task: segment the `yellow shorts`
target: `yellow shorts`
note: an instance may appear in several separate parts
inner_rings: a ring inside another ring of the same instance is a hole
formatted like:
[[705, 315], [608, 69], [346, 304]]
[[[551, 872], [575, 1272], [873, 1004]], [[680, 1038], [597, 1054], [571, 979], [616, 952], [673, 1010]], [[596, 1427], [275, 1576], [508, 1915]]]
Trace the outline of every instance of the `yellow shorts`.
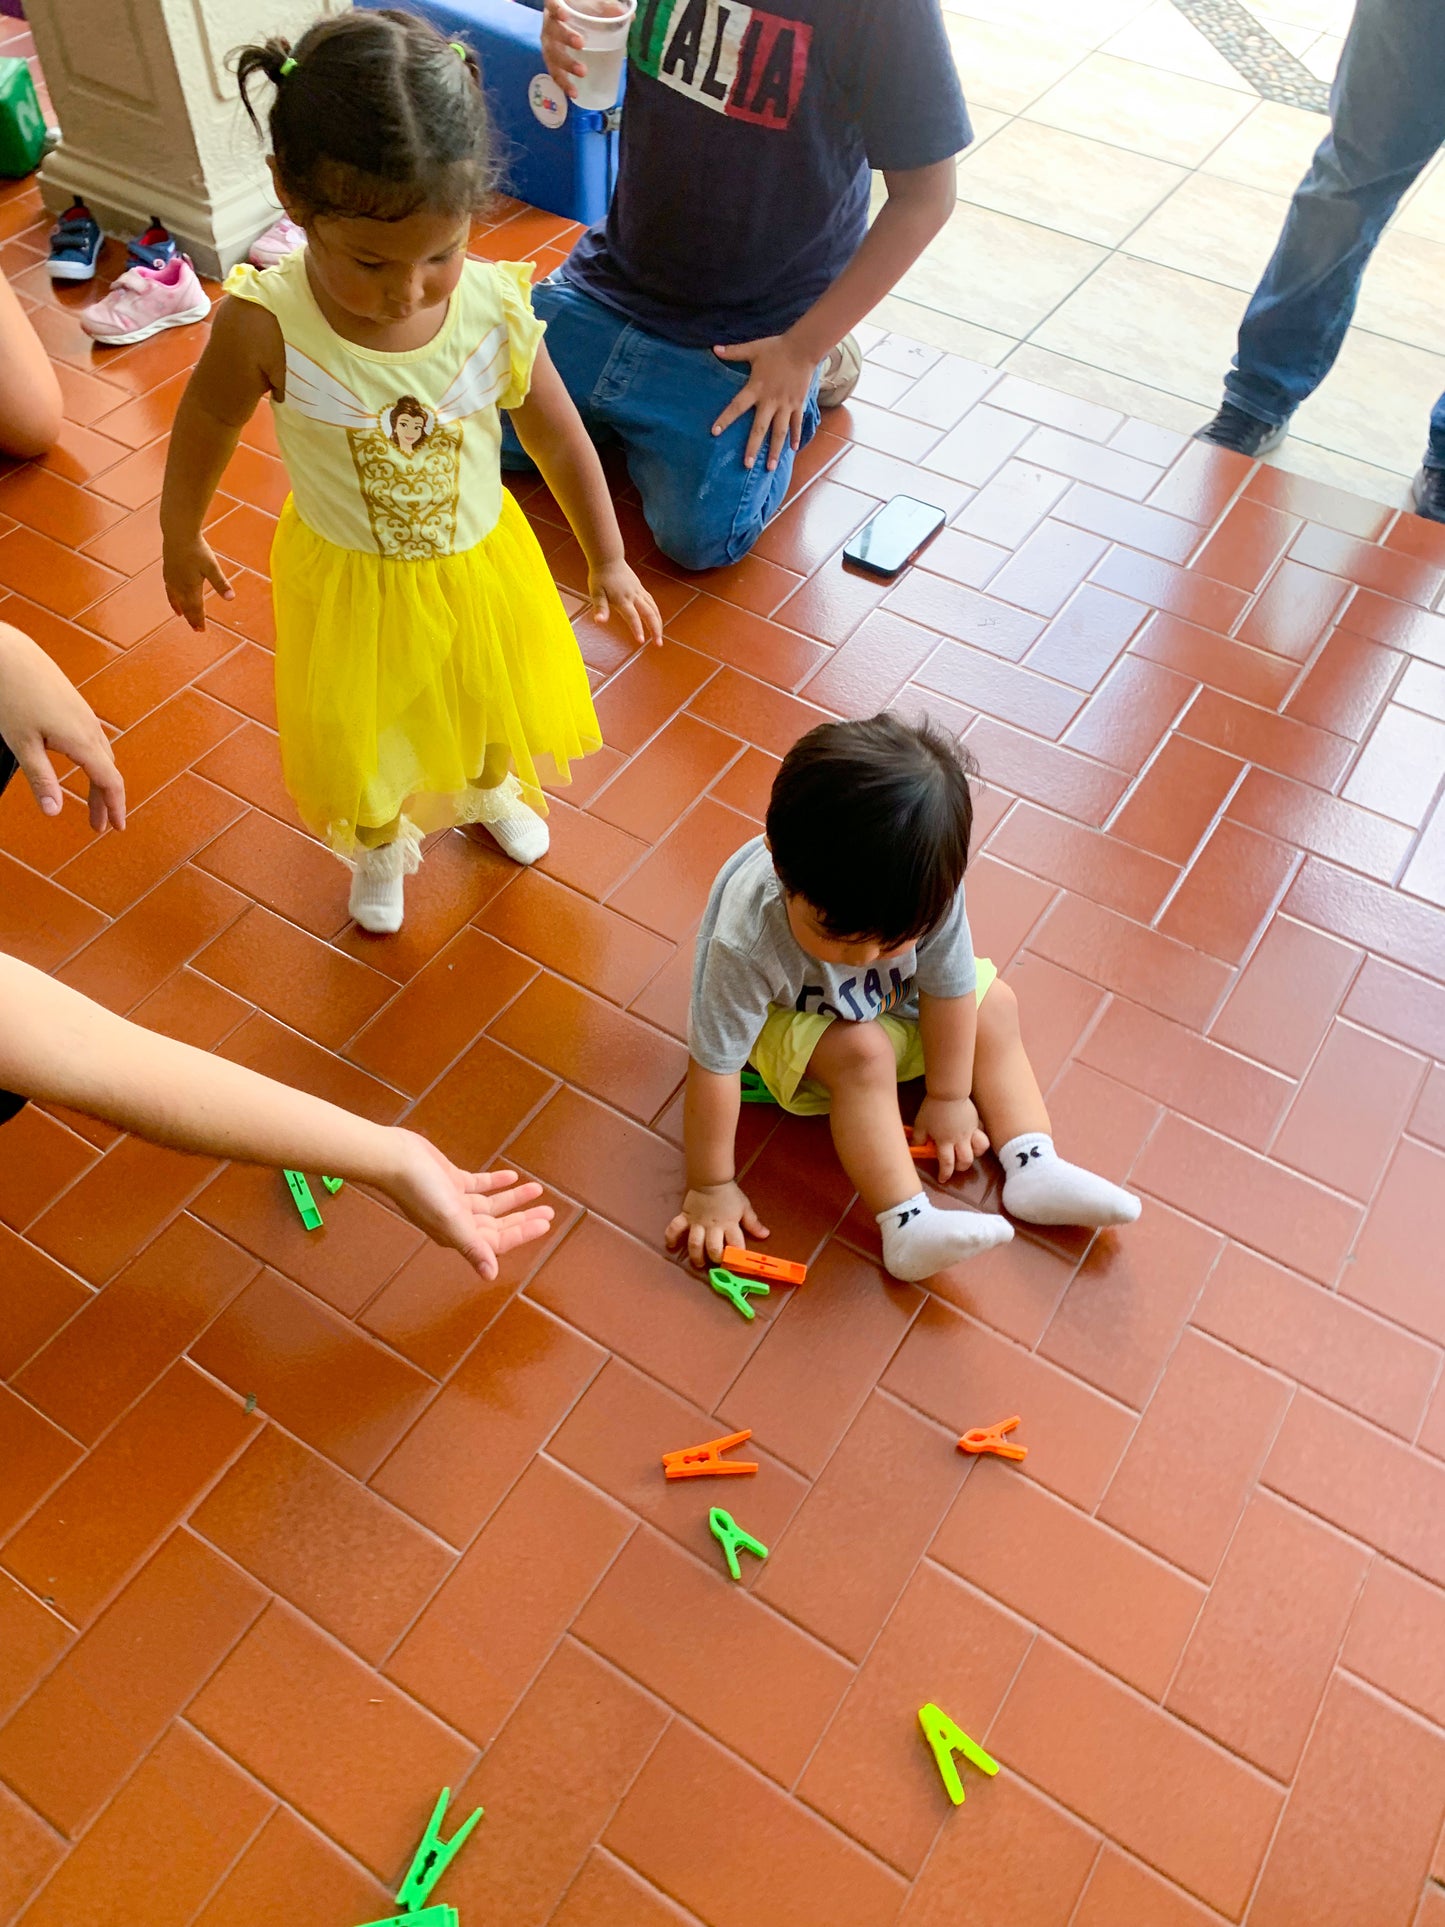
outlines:
[[[773, 1005], [748, 1059], [758, 1072], [771, 1095], [784, 1110], [796, 1115], [824, 1115], [830, 1110], [830, 1096], [825, 1087], [805, 1075], [815, 1049], [834, 1018], [833, 1014], [802, 1012]], [[924, 1075], [921, 1036], [917, 1020], [884, 1013], [873, 1019], [888, 1037], [896, 1057], [898, 1082], [906, 1082]], [[992, 961], [978, 957], [976, 994], [980, 1003], [998, 974]]]

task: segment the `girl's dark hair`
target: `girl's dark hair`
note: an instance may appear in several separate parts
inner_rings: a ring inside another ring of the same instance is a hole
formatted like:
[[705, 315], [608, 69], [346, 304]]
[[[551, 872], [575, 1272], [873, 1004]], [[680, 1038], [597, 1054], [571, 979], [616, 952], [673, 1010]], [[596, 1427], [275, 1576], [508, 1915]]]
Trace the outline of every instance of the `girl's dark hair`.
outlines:
[[485, 205], [496, 176], [476, 54], [449, 42], [426, 21], [398, 9], [349, 11], [314, 23], [294, 46], [280, 37], [243, 47], [232, 55], [243, 105], [258, 134], [263, 131], [251, 94], [251, 82], [260, 75], [275, 87], [267, 128], [281, 184], [295, 208], [311, 220], [320, 215], [364, 216], [385, 221], [401, 220], [424, 208], [463, 217]]
[[784, 889], [808, 902], [829, 934], [839, 939], [875, 939], [891, 950], [926, 935], [943, 921], [962, 881], [968, 860], [973, 815], [968, 776], [978, 773], [959, 745], [930, 723], [911, 724], [891, 712], [870, 719], [823, 724], [803, 736], [786, 755], [772, 788], [765, 826], [774, 865]]

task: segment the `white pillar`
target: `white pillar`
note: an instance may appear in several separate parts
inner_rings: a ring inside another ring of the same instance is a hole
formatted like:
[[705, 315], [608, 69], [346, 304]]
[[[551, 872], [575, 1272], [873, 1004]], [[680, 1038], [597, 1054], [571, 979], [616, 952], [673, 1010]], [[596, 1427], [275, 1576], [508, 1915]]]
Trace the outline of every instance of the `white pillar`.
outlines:
[[[345, 11], [352, 0], [27, 0], [27, 15], [63, 139], [40, 168], [45, 205], [57, 213], [77, 197], [83, 198], [107, 232], [129, 238], [158, 215], [204, 275], [222, 275], [277, 216], [261, 147], [241, 109], [226, 57], [237, 45], [279, 34], [295, 40], [317, 16]], [[270, 97], [264, 82], [253, 83], [259, 105]]]

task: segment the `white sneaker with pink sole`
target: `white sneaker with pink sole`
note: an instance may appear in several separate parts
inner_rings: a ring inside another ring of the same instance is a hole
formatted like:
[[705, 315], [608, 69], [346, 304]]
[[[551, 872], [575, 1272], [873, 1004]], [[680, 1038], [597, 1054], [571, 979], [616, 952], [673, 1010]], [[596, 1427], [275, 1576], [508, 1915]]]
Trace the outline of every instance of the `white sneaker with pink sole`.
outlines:
[[126, 345], [141, 341], [169, 328], [205, 320], [211, 312], [210, 302], [188, 259], [180, 255], [158, 268], [132, 267], [118, 277], [105, 297], [79, 312], [80, 326], [101, 345]]

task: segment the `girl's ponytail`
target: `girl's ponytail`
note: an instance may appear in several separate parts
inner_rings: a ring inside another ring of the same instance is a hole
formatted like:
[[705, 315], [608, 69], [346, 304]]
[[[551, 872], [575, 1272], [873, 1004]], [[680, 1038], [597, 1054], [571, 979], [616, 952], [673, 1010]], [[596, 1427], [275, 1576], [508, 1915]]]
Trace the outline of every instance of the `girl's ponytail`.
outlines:
[[250, 44], [235, 51], [232, 55], [240, 96], [246, 112], [256, 132], [262, 134], [262, 126], [250, 96], [250, 82], [258, 73], [279, 90], [287, 74], [291, 53], [290, 43], [283, 38], [273, 37], [262, 43]]

